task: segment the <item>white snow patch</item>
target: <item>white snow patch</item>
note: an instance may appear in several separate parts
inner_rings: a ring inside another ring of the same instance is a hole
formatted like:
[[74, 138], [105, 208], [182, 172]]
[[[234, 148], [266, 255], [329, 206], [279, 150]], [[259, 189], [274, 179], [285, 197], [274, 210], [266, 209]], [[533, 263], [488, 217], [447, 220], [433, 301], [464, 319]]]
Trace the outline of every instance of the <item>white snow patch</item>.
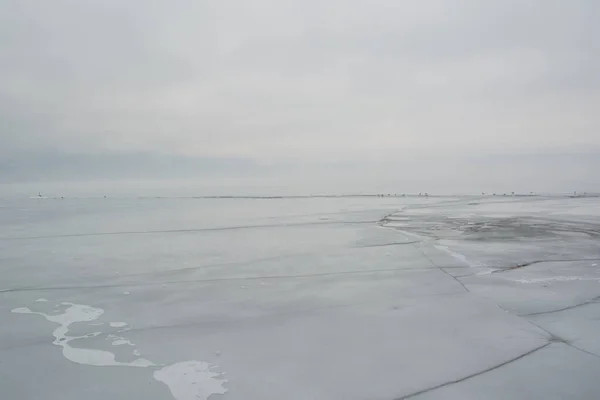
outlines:
[[[69, 343], [73, 340], [99, 336], [102, 332], [89, 333], [82, 336], [67, 336], [71, 324], [78, 322], [89, 322], [97, 320], [105, 311], [101, 309], [85, 305], [64, 302], [60, 304], [68, 307], [60, 314], [51, 315], [40, 312], [33, 311], [27, 307], [14, 308], [11, 312], [19, 314], [34, 314], [43, 316], [46, 320], [60, 325], [53, 332], [54, 339], [53, 344], [62, 347], [63, 356], [73, 362], [80, 364], [94, 366], [156, 367], [160, 367], [165, 364], [156, 364], [146, 359], [139, 358], [131, 362], [119, 362], [115, 360], [115, 354], [108, 351], [71, 347]], [[222, 374], [211, 371], [218, 366], [199, 361], [194, 360], [172, 364], [154, 372], [152, 377], [168, 386], [175, 400], [192, 400], [207, 399], [214, 394], [223, 394], [228, 391], [223, 385], [228, 381], [222, 378]], [[112, 346], [135, 345], [125, 338], [110, 333], [106, 339], [112, 340]], [[109, 326], [116, 327], [127, 326], [125, 322], [111, 322]], [[133, 355], [139, 357], [140, 351], [134, 348]]]
[[60, 303], [69, 306], [62, 314], [51, 315], [40, 312], [33, 311], [26, 307], [16, 308], [12, 310], [13, 313], [28, 314], [36, 314], [42, 316], [49, 321], [61, 325], [52, 332], [55, 339], [52, 344], [62, 347], [63, 356], [69, 360], [79, 364], [97, 366], [120, 366], [143, 367], [155, 366], [155, 364], [147, 360], [141, 358], [130, 362], [119, 362], [115, 360], [115, 354], [107, 351], [91, 349], [71, 347], [69, 343], [74, 340], [93, 336], [97, 336], [101, 332], [79, 336], [67, 336], [70, 325], [77, 322], [90, 322], [98, 319], [104, 312], [102, 309], [89, 306], [70, 303]]
[[228, 381], [220, 376], [222, 375], [210, 370], [216, 367], [207, 363], [198, 361], [187, 361], [170, 365], [154, 372], [154, 378], [168, 386], [173, 396], [177, 400], [192, 400], [207, 399], [214, 394], [225, 394], [228, 390], [222, 385]]
[[48, 302], [48, 300], [44, 298], [38, 298], [40, 299], [36, 299], [35, 302]]
[[119, 328], [127, 326], [128, 324], [124, 322], [111, 322], [109, 323], [110, 327]]
[[553, 276], [555, 277], [542, 278], [524, 279], [520, 279], [516, 280], [516, 282], [525, 284], [534, 283], [559, 282], [576, 281], [600, 281], [600, 278], [596, 277], [591, 277], [569, 276]]
[[463, 262], [470, 267], [474, 267], [467, 259], [463, 254], [455, 252], [451, 250], [446, 246], [438, 245], [434, 245], [434, 247], [438, 249], [446, 252], [452, 256], [453, 257]]
[[121, 339], [114, 340], [111, 344], [114, 346], [118, 346], [125, 345], [135, 346], [132, 342], [126, 339], [123, 338]]

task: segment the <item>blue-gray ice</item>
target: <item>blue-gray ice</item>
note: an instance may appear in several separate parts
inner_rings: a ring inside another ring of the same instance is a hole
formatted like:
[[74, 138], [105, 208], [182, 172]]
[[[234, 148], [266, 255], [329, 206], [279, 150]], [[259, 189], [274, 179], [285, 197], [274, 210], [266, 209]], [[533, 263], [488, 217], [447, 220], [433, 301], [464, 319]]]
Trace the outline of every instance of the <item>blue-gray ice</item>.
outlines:
[[244, 400], [487, 399], [591, 399], [600, 398], [600, 206], [600, 197], [487, 196], [481, 197], [373, 197], [265, 199], [117, 198], [2, 200], [0, 206], [0, 387], [2, 399], [93, 400], [140, 398], [151, 400], [240, 399]]

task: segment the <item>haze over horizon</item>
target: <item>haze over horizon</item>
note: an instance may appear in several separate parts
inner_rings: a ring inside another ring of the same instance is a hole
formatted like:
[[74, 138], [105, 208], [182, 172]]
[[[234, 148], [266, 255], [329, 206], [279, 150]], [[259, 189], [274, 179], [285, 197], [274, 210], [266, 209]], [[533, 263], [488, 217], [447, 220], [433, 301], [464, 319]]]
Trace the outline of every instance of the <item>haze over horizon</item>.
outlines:
[[363, 1], [177, 1], [9, 1], [4, 2], [0, 20], [0, 178], [1, 184], [57, 187], [61, 182], [120, 181], [200, 181], [199, 194], [350, 192], [420, 192], [542, 191], [547, 192], [600, 191], [600, 113], [600, 30], [595, 23], [600, 7], [597, 1], [489, 0], [403, 2], [391, 0]]

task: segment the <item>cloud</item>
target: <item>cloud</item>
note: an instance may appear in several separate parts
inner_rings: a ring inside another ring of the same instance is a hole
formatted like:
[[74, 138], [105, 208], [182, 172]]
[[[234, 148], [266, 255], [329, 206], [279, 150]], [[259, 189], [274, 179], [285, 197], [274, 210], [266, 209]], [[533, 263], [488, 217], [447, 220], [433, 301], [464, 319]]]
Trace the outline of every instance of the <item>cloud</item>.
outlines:
[[600, 103], [600, 30], [593, 19], [600, 11], [596, 0], [499, 0], [482, 2], [477, 0], [403, 2], [394, 0], [284, 1], [280, 0], [232, 1], [47, 1], [6, 1], [0, 19], [0, 123], [0, 156], [37, 153], [100, 153], [104, 154], [147, 153], [229, 159], [252, 159], [260, 163], [296, 162], [306, 164], [334, 161], [392, 159], [398, 155], [508, 153], [599, 147]]

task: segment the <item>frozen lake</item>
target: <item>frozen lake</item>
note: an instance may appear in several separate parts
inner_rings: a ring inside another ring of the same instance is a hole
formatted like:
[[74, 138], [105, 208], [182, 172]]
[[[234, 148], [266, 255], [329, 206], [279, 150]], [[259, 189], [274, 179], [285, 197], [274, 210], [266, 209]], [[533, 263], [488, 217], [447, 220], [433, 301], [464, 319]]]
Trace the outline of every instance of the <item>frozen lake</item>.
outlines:
[[204, 399], [278, 400], [517, 399], [600, 399], [600, 224], [600, 197], [479, 197], [383, 197], [245, 199], [142, 198], [16, 199], [0, 201], [0, 398], [9, 400]]

